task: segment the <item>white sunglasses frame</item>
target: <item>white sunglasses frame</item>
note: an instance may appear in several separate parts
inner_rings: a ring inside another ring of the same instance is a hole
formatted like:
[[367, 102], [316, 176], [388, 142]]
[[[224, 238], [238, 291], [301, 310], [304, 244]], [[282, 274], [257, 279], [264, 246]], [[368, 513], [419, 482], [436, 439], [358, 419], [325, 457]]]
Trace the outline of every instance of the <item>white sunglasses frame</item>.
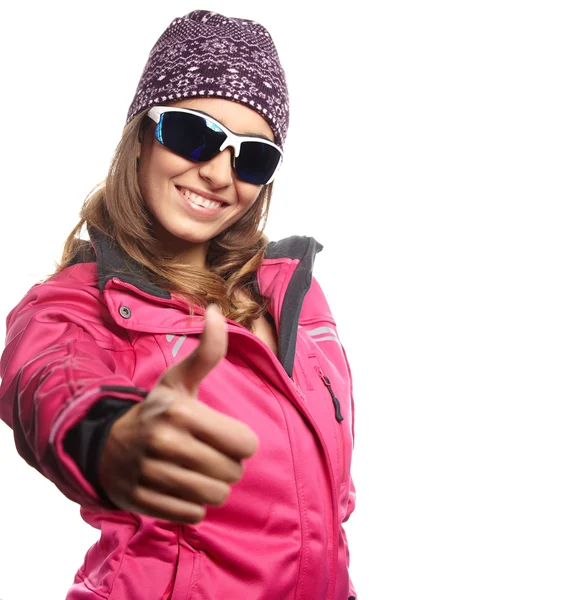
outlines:
[[161, 115], [166, 112], [182, 112], [202, 117], [213, 124], [226, 134], [226, 138], [220, 148], [219, 153], [229, 147], [233, 148], [235, 159], [239, 156], [242, 142], [253, 142], [257, 141], [272, 146], [280, 152], [280, 159], [273, 174], [267, 182], [260, 185], [268, 185], [273, 181], [279, 170], [284, 158], [282, 149], [276, 144], [270, 140], [261, 136], [242, 135], [235, 133], [211, 116], [199, 110], [178, 107], [158, 106], [154, 106], [148, 111], [147, 115], [158, 125]]

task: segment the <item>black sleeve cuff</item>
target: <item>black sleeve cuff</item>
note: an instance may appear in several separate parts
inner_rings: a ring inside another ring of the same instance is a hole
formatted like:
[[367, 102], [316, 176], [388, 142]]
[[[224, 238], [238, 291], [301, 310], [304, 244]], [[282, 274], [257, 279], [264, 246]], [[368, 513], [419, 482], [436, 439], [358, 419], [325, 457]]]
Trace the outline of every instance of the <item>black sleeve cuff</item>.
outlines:
[[64, 449], [72, 457], [84, 476], [95, 489], [99, 495], [107, 504], [112, 505], [99, 483], [98, 478], [98, 468], [102, 452], [111, 427], [115, 421], [137, 403], [133, 401], [106, 397], [97, 402], [89, 411], [84, 419], [80, 421], [68, 431], [63, 442]]

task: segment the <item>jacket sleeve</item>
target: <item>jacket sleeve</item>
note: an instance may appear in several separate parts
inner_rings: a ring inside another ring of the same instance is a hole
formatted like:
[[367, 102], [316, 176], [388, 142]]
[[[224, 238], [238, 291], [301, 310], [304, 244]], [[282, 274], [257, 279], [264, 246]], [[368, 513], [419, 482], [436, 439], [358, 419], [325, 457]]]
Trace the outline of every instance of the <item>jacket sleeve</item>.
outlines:
[[72, 457], [85, 478], [94, 488], [104, 502], [112, 504], [105, 492], [100, 485], [98, 470], [102, 453], [111, 428], [115, 421], [134, 405], [133, 401], [108, 397], [100, 400], [91, 407], [86, 416], [67, 431], [63, 441], [64, 450]]
[[[342, 345], [342, 349], [346, 363], [350, 380], [350, 394], [351, 404], [350, 408], [352, 441], [354, 446], [355, 440], [355, 428], [354, 407], [353, 382], [350, 369], [345, 350]], [[349, 474], [348, 497], [348, 502], [346, 511], [343, 522], [347, 521], [355, 508], [356, 492], [351, 472]], [[349, 599], [352, 598], [355, 600], [357, 597], [353, 583], [350, 579], [349, 588]], [[344, 538], [348, 554], [348, 567], [350, 555], [346, 536], [344, 531]]]
[[[351, 472], [349, 473], [348, 500], [348, 504], [343, 522], [347, 521], [355, 508], [356, 496], [356, 492]], [[354, 446], [355, 440], [355, 428], [353, 390], [353, 384], [349, 364], [348, 362], [348, 370], [350, 377], [351, 392], [350, 396], [351, 400], [351, 422], [352, 440]], [[350, 578], [349, 598], [356, 600], [357, 596], [353, 583]], [[350, 558], [349, 548], [347, 549], [348, 555], [348, 565], [349, 567]], [[345, 542], [347, 548], [347, 539], [345, 533], [344, 536]], [[346, 355], [345, 350], [343, 349], [345, 357]]]
[[[336, 365], [342, 376], [349, 393], [349, 424], [353, 450], [355, 437], [354, 424], [354, 417], [355, 413], [353, 381], [349, 362], [346, 351], [339, 338], [337, 326], [324, 292], [316, 278], [312, 277], [311, 285], [308, 293], [305, 298], [302, 310], [302, 318], [307, 321], [327, 324], [332, 331], [318, 343], [328, 345], [324, 347], [324, 353], [328, 359]], [[348, 506], [343, 521], [349, 518], [355, 507], [355, 490], [350, 471]]]
[[[65, 449], [65, 439], [70, 431], [87, 417], [90, 410], [107, 397], [134, 403], [141, 400], [147, 392], [134, 386], [131, 380], [134, 358], [125, 331], [116, 326], [96, 289], [53, 284], [49, 281], [34, 287], [8, 316], [6, 346], [0, 360], [0, 418], [13, 429], [17, 451], [27, 462], [55, 484], [65, 496], [87, 508], [113, 508], [86, 478], [78, 464]], [[79, 444], [72, 433], [67, 442], [69, 448]]]
[[[302, 311], [303, 318], [326, 323], [336, 335], [331, 334], [320, 344], [327, 344], [326, 356], [338, 366], [348, 384], [350, 401], [349, 411], [350, 417], [349, 421], [352, 443], [352, 451], [355, 437], [354, 428], [354, 405], [353, 382], [350, 367], [345, 349], [338, 337], [336, 323], [326, 298], [319, 283], [313, 276], [310, 289], [305, 299]], [[356, 493], [354, 484], [350, 470], [349, 477], [347, 507], [342, 521], [347, 522], [355, 507]], [[356, 593], [353, 585], [350, 580], [350, 597], [356, 597]], [[349, 553], [346, 535], [344, 531], [344, 541], [348, 555], [349, 564]]]

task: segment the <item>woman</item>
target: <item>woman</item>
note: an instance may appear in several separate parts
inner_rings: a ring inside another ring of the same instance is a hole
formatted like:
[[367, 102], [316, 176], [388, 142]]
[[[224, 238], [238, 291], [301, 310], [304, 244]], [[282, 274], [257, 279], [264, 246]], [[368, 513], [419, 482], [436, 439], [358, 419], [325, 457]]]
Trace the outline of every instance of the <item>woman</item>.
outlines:
[[[198, 10], [172, 22], [153, 47], [128, 114], [127, 123], [104, 185], [86, 200], [79, 223], [67, 240], [60, 270], [48, 280], [33, 287], [7, 318], [7, 345], [1, 359], [1, 418], [13, 429], [18, 453], [80, 506], [83, 519], [101, 531], [100, 540], [90, 548], [67, 596], [68, 600], [97, 599], [341, 599], [356, 598], [348, 573], [349, 554], [342, 525], [354, 508], [354, 490], [349, 473], [353, 440], [353, 413], [349, 367], [328, 305], [311, 271], [320, 245], [312, 238], [296, 236], [271, 244], [263, 234], [274, 176], [281, 165], [289, 115], [285, 76], [269, 33], [258, 23]], [[85, 225], [91, 242], [78, 237]]]

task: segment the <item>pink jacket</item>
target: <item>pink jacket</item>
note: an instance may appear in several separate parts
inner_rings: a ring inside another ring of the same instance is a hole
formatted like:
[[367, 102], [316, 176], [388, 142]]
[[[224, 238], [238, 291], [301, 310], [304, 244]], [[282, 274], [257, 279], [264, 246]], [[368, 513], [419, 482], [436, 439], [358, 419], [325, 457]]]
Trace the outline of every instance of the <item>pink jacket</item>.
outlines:
[[152, 284], [139, 267], [104, 237], [92, 235], [92, 242], [70, 267], [43, 283], [33, 287], [7, 317], [7, 343], [0, 364], [0, 417], [13, 429], [17, 451], [32, 466], [52, 481], [68, 498], [80, 504], [83, 520], [102, 531], [100, 540], [88, 550], [66, 600], [197, 600], [346, 600], [356, 596], [348, 575], [349, 553], [343, 525], [354, 508], [355, 493], [350, 474], [353, 433], [352, 385], [348, 363], [326, 300], [312, 273], [315, 255], [322, 247], [312, 238], [294, 236], [270, 245], [256, 279], [260, 292], [272, 299], [270, 309], [279, 337], [279, 360], [261, 340], [236, 322], [228, 321], [228, 354], [200, 385], [199, 400], [250, 425], [261, 441], [257, 453], [246, 461], [242, 480], [234, 485], [225, 506], [208, 509], [206, 518], [196, 526], [184, 526], [110, 508], [63, 446], [67, 432], [84, 420], [89, 410], [105, 398], [139, 402], [165, 369], [195, 349], [203, 324], [201, 308], [191, 316], [185, 303]]

